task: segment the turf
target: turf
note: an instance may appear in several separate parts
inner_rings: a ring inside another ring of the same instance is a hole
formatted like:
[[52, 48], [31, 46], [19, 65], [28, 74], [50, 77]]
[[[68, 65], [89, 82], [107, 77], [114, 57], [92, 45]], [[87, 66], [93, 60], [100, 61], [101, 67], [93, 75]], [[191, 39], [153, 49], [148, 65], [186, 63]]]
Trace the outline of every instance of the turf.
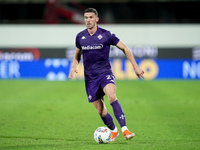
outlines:
[[[128, 141], [124, 140], [122, 134], [113, 142], [108, 144], [98, 144], [94, 141], [93, 136], [95, 129], [103, 124], [93, 105], [88, 103], [84, 87], [84, 81], [65, 81], [61, 82], [57, 81], [29, 80], [0, 80], [0, 149], [4, 150], [11, 149], [23, 149], [30, 150], [34, 149], [45, 150], [53, 149], [58, 150], [66, 149], [75, 150], [91, 150], [98, 149], [109, 150], [113, 149], [117, 150], [127, 149], [125, 150], [133, 149], [137, 150], [148, 149], [159, 150], [164, 149], [168, 150], [189, 149], [199, 149], [200, 145], [200, 95], [199, 93], [200, 81], [179, 80], [155, 81], [117, 81], [117, 96], [122, 106], [126, 116], [127, 125], [130, 130], [136, 133], [136, 137]], [[111, 107], [105, 98], [108, 111], [113, 115]], [[115, 118], [114, 120], [118, 128], [120, 127]]]

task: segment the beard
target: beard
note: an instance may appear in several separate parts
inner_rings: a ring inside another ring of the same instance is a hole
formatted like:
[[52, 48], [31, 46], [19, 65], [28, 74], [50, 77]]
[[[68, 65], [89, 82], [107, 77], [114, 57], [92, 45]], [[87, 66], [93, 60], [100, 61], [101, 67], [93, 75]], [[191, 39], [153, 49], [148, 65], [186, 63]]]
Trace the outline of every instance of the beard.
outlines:
[[95, 25], [96, 24], [90, 24], [92, 23], [88, 24], [87, 25], [88, 30], [89, 29], [93, 29]]

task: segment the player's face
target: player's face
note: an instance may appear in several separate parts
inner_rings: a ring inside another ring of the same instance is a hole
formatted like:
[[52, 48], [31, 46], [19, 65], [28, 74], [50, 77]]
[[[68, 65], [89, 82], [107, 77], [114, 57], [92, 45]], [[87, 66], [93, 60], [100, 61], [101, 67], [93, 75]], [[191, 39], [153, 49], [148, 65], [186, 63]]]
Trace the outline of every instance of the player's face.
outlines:
[[87, 28], [90, 29], [94, 28], [96, 26], [99, 19], [95, 14], [96, 13], [90, 12], [92, 13], [89, 12], [87, 13], [85, 13], [84, 16], [85, 23]]

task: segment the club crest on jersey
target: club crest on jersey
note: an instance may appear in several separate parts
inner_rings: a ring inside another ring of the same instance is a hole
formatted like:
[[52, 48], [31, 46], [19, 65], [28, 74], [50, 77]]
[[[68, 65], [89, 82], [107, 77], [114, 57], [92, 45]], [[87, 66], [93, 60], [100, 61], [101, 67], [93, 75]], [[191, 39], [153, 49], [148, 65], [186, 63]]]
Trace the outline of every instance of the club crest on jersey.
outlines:
[[98, 36], [99, 41], [100, 40], [104, 37], [100, 34], [99, 36]]

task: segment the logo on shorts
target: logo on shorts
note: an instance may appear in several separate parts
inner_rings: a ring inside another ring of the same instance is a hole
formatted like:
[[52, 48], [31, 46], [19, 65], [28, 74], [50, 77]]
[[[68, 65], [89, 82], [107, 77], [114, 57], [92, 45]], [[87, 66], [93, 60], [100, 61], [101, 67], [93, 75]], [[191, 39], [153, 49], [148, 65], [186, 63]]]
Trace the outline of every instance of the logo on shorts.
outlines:
[[92, 98], [92, 96], [90, 95], [88, 97], [90, 101]]

